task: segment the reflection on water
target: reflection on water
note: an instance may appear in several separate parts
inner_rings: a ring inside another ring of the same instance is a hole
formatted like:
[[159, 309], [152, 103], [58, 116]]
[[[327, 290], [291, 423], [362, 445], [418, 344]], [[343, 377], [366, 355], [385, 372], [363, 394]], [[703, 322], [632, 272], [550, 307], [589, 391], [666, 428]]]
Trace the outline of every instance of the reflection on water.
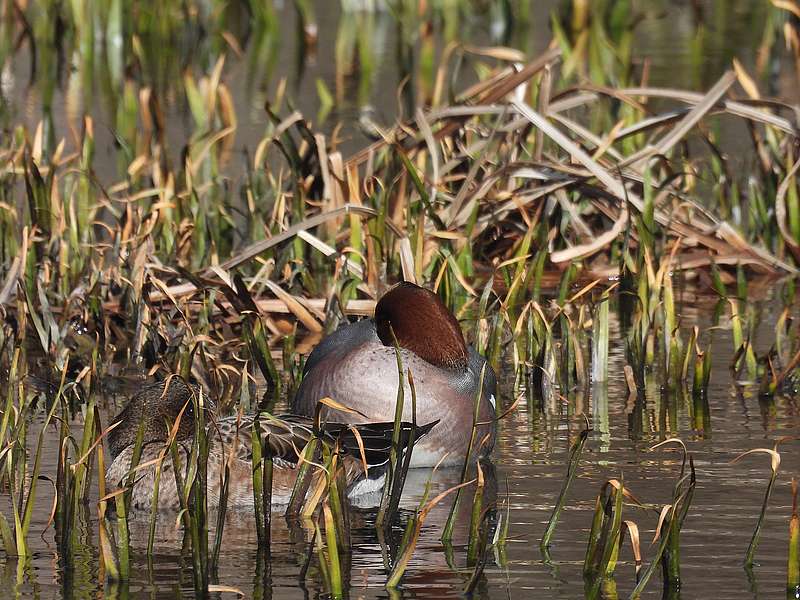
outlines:
[[[494, 8], [495, 2], [471, 2], [471, 10], [443, 8], [445, 19], [431, 23], [430, 37], [390, 10], [359, 11], [358, 6], [383, 2], [275, 2], [276, 12], [252, 18], [241, 2], [227, 3], [220, 14], [192, 14], [178, 20], [155, 13], [150, 20], [130, 19], [135, 46], [103, 36], [96, 42], [101, 49], [90, 62], [81, 56], [81, 41], [60, 30], [46, 36], [52, 45], [39, 43], [34, 54], [25, 43], [12, 56], [5, 57], [0, 43], [0, 63], [4, 63], [0, 85], [0, 128], [7, 133], [21, 123], [32, 133], [41, 121], [52, 149], [62, 137], [70, 141], [83, 127], [84, 114], [95, 121], [95, 173], [105, 183], [118, 181], [135, 155], [136, 101], [142, 102], [141, 91], [146, 88], [158, 123], [176, 162], [188, 140], [203, 133], [204, 123], [195, 116], [183, 88], [187, 73], [198, 81], [221, 65], [221, 78], [230, 91], [237, 119], [233, 159], [227, 170], [231, 178], [242, 176], [241, 152], [252, 155], [271, 124], [263, 106], [286, 98], [326, 134], [336, 131], [339, 148], [346, 156], [367, 144], [364, 123], [391, 124], [398, 115], [412, 116], [418, 102], [431, 100], [433, 78], [447, 43], [456, 41], [476, 46], [507, 45], [537, 57], [551, 41], [551, 12], [569, 3], [556, 0], [522, 0], [511, 14]], [[633, 2], [627, 19], [636, 25], [630, 37], [618, 40], [622, 73], [631, 72], [629, 83], [700, 90], [714, 83], [735, 56], [749, 69], [765, 73], [763, 84], [775, 96], [797, 97], [797, 75], [790, 61], [766, 54], [760, 46], [781, 23], [771, 23], [767, 3], [744, 0], [704, 0], [676, 2], [647, 0]], [[458, 90], [476, 79], [467, 55], [458, 77]], [[302, 31], [310, 16], [295, 6], [311, 5], [317, 32], [311, 38]], [[575, 67], [582, 74], [596, 76], [589, 63]]]

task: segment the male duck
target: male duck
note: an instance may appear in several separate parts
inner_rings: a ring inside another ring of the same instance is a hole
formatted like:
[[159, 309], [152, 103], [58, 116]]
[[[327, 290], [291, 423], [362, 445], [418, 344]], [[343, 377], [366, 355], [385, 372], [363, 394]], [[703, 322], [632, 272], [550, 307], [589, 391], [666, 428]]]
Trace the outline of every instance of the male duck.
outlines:
[[[411, 466], [420, 467], [434, 466], [442, 459], [445, 465], [462, 464], [466, 454], [472, 430], [474, 409], [482, 371], [485, 367], [478, 416], [477, 446], [479, 455], [487, 455], [493, 447], [495, 434], [496, 375], [486, 360], [466, 344], [458, 322], [435, 293], [411, 283], [403, 282], [389, 289], [377, 303], [374, 317], [343, 326], [322, 341], [311, 353], [305, 365], [304, 376], [292, 403], [293, 413], [311, 416], [319, 399], [329, 397], [360, 413], [363, 417], [326, 408], [329, 420], [350, 419], [355, 422], [393, 421], [398, 387], [398, 370], [392, 330], [397, 341], [404, 371], [411, 370], [416, 392], [416, 420], [421, 423], [440, 421], [434, 430], [416, 445], [411, 460]], [[412, 421], [411, 391], [406, 377], [402, 420]]]
[[[199, 388], [173, 376], [168, 381], [149, 385], [133, 396], [112, 422], [115, 426], [107, 435], [111, 461], [105, 476], [109, 485], [124, 485], [128, 477], [136, 441], [141, 426], [143, 433], [142, 453], [138, 464], [143, 466], [134, 476], [132, 503], [135, 510], [149, 510], [153, 499], [156, 465], [162, 456], [158, 500], [159, 509], [178, 509], [179, 502], [171, 455], [164, 444], [169, 437], [168, 423], [174, 423], [183, 410], [175, 436], [180, 462], [185, 472], [190, 460], [192, 441], [195, 431], [193, 394], [199, 394]], [[254, 419], [259, 418], [262, 434], [267, 434], [274, 467], [273, 474], [272, 502], [279, 505], [288, 503], [298, 474], [298, 456], [313, 434], [313, 424], [310, 418], [294, 415], [273, 416], [263, 412], [257, 415], [234, 416], [208, 420], [207, 500], [210, 508], [218, 506], [225, 464], [228, 458], [228, 507], [253, 507], [251, 427]], [[391, 448], [393, 424], [389, 422], [352, 426], [342, 423], [322, 423], [322, 442], [333, 448], [337, 441], [350, 497], [382, 488]], [[412, 428], [410, 424], [402, 423], [401, 446], [407, 448]], [[415, 440], [424, 437], [436, 423], [431, 423], [414, 429]]]

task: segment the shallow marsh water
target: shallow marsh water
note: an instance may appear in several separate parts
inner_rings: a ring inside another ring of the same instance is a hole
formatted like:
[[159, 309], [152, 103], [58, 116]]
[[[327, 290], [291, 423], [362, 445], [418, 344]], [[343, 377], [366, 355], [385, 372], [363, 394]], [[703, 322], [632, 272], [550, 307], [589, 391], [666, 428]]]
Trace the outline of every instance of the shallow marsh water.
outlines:
[[[584, 596], [582, 566], [597, 492], [608, 478], [621, 478], [643, 504], [668, 504], [680, 466], [680, 454], [670, 449], [649, 450], [655, 444], [674, 435], [683, 438], [694, 458], [699, 484], [681, 537], [682, 598], [719, 597], [775, 598], [784, 595], [788, 520], [791, 509], [789, 477], [800, 473], [800, 456], [793, 441], [782, 446], [781, 475], [772, 499], [754, 570], [749, 574], [741, 567], [769, 477], [768, 456], [755, 455], [734, 466], [729, 462], [744, 450], [771, 446], [777, 438], [800, 433], [800, 415], [796, 401], [782, 398], [764, 401], [755, 389], [735, 384], [729, 371], [731, 339], [724, 318], [715, 336], [715, 356], [708, 398], [709, 422], [704, 431], [693, 426], [687, 399], [672, 401], [654, 380], [641, 409], [632, 411], [624, 381], [624, 343], [617, 333], [612, 338], [607, 394], [569, 393], [559, 404], [542, 409], [524, 404], [502, 422], [494, 457], [495, 476], [486, 489], [494, 487], [501, 515], [507, 486], [510, 503], [510, 537], [504, 549], [489, 550], [487, 569], [474, 595], [481, 598], [575, 598]], [[239, 589], [248, 597], [307, 598], [325, 594], [313, 560], [305, 582], [297, 580], [310, 545], [310, 533], [298, 522], [289, 527], [283, 518], [274, 517], [269, 559], [259, 551], [251, 513], [229, 515], [216, 579], [219, 584]], [[31, 537], [35, 552], [17, 586], [17, 561], [0, 558], [0, 587], [24, 597], [95, 597], [103, 588], [98, 580], [96, 510], [88, 506], [84, 555], [78, 558], [73, 573], [61, 571], [52, 530]], [[446, 500], [429, 517], [398, 597], [421, 598], [456, 598], [472, 572], [466, 565], [466, 534], [469, 512], [461, 511], [452, 549], [444, 548], [439, 539], [450, 505]], [[175, 515], [162, 516], [155, 556], [146, 557], [147, 515], [131, 520], [134, 545], [132, 580], [125, 588], [105, 590], [142, 598], [192, 597], [191, 556], [181, 549], [181, 536], [175, 533]], [[352, 554], [348, 577], [350, 598], [388, 598], [382, 548], [374, 529], [375, 510], [367, 497], [352, 513]], [[568, 447], [582, 427], [584, 411], [593, 427], [547, 562], [539, 551], [539, 541], [563, 481]], [[645, 564], [654, 551], [651, 542], [658, 514], [629, 506], [623, 518], [634, 520], [640, 527]], [[619, 597], [627, 597], [634, 585], [634, 567], [630, 547], [624, 546], [615, 577]], [[410, 509], [418, 502], [430, 471], [421, 468], [411, 472], [402, 505]], [[696, 307], [684, 307], [684, 321], [705, 326], [715, 300], [706, 298]], [[761, 301], [763, 338], [756, 345], [767, 344], [778, 302]], [[42, 492], [32, 531], [45, 530], [49, 518], [50, 494]], [[444, 470], [436, 474], [434, 494], [458, 482], [458, 470]], [[661, 583], [656, 575], [644, 597], [661, 597]], [[506, 376], [500, 401], [510, 405], [511, 379]], [[42, 472], [55, 473], [54, 452]]]
[[[756, 454], [733, 466], [729, 462], [741, 452], [771, 445], [781, 436], [800, 435], [800, 413], [795, 399], [762, 400], [755, 389], [736, 385], [728, 367], [732, 357], [730, 333], [723, 321], [714, 338], [714, 360], [708, 398], [709, 426], [699, 431], [690, 420], [687, 400], [668, 401], [656, 380], [641, 410], [631, 412], [623, 377], [624, 341], [618, 330], [612, 338], [608, 387], [591, 393], [566, 393], [562, 402], [544, 407], [524, 403], [501, 424], [494, 460], [500, 514], [507, 485], [510, 502], [510, 536], [504, 552], [492, 552], [475, 595], [482, 598], [575, 598], [583, 596], [582, 566], [595, 497], [606, 479], [623, 476], [626, 484], [644, 503], [667, 504], [680, 466], [680, 455], [669, 449], [648, 450], [653, 444], [675, 435], [682, 437], [696, 460], [698, 486], [682, 536], [682, 598], [721, 597], [775, 598], [784, 596], [790, 475], [800, 476], [800, 461], [795, 442], [785, 444], [780, 479], [774, 493], [753, 572], [748, 574], [741, 566], [769, 477], [768, 458]], [[104, 588], [98, 577], [96, 510], [88, 507], [85, 554], [76, 560], [73, 572], [63, 571], [48, 524], [51, 496], [42, 490], [32, 531], [45, 530], [42, 538], [31, 536], [35, 556], [24, 565], [0, 555], [0, 595], [31, 597], [97, 597], [103, 589], [123, 596], [156, 598], [191, 597], [190, 559], [174, 532], [174, 517], [165, 516], [155, 556], [146, 557], [139, 546], [133, 557], [133, 578], [125, 588]], [[735, 55], [751, 66], [760, 37], [757, 3], [733, 2], [735, 15], [721, 24], [712, 22], [722, 3], [701, 1], [711, 24], [700, 32], [686, 3], [640, 2], [648, 16], [637, 29], [635, 56], [651, 60], [651, 84], [703, 89], [715, 80]], [[296, 38], [287, 34], [279, 39], [273, 73], [254, 76], [246, 61], [228, 57], [224, 73], [240, 116], [235, 149], [253, 151], [268, 123], [261, 108], [280, 76], [287, 76], [299, 109], [315, 116], [318, 106], [315, 82], [319, 77], [333, 90], [337, 85], [333, 57], [337, 28], [343, 21], [337, 2], [318, 2], [319, 43], [315, 52], [301, 61]], [[259, 550], [250, 515], [231, 515], [215, 581], [243, 591], [247, 597], [306, 598], [325, 594], [313, 563], [304, 582], [297, 580], [308, 550], [309, 534], [300, 526], [288, 527], [281, 518], [274, 519], [269, 561]], [[449, 505], [445, 500], [428, 519], [399, 594], [411, 598], [447, 598], [457, 596], [470, 576], [463, 543], [466, 517], [461, 519], [452, 553], [438, 542]], [[376, 73], [360, 98], [358, 81], [348, 79], [328, 127], [343, 119], [344, 152], [360, 148], [366, 141], [355, 125], [362, 106], [375, 105], [378, 119], [389, 123], [395, 114], [395, 90], [402, 76], [393, 55], [398, 36], [387, 14], [374, 15]], [[354, 510], [348, 594], [350, 598], [388, 598], [383, 554], [373, 526], [375, 509]], [[37, 86], [26, 85], [32, 57], [22, 52], [3, 75], [2, 124], [24, 123], [32, 131], [43, 114]], [[563, 480], [568, 448], [583, 425], [583, 412], [594, 427], [547, 562], [537, 547]], [[472, 22], [465, 30], [474, 44], [507, 43], [535, 55], [549, 42], [548, 15], [555, 2], [532, 2], [530, 25], [502, 41], [489, 24]], [[86, 109], [101, 123], [109, 122], [99, 97], [84, 94], [77, 102], [66, 85], [56, 90], [53, 117], [57, 136], [66, 136], [75, 115]], [[97, 172], [110, 182], [119, 179], [111, 129], [99, 126]], [[187, 106], [178, 101], [168, 108], [170, 145], [177, 153], [192, 130]], [[682, 325], [708, 328], [713, 299], [686, 302], [681, 310]], [[653, 554], [649, 543], [658, 518], [653, 513], [631, 508], [625, 514], [641, 527], [645, 561]], [[763, 300], [758, 348], [769, 348], [779, 301]], [[626, 545], [615, 577], [620, 597], [626, 597], [635, 582], [631, 554]], [[775, 93], [790, 97], [798, 88], [790, 69], [781, 64], [769, 83]], [[415, 471], [407, 484], [404, 507], [415, 506], [429, 471]], [[458, 479], [456, 471], [436, 473], [437, 490], [444, 490]], [[287, 5], [281, 14], [287, 32], [297, 28], [295, 11]], [[42, 472], [55, 474], [57, 453], [50, 448]], [[512, 375], [506, 374], [501, 402], [510, 406]], [[655, 577], [645, 596], [660, 597], [662, 587]], [[141, 533], [142, 520], [133, 522], [134, 538]]]

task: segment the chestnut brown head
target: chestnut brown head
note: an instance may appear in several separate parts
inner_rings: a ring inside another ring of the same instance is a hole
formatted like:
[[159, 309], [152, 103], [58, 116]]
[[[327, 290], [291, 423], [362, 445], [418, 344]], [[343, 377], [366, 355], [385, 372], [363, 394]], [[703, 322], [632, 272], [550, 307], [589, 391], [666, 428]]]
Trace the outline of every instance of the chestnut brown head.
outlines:
[[409, 282], [401, 282], [390, 289], [380, 298], [375, 311], [375, 319], [377, 334], [384, 346], [394, 346], [392, 330], [400, 347], [410, 351], [431, 364], [440, 367], [451, 369], [466, 369], [468, 362], [467, 346], [457, 320], [435, 293]]

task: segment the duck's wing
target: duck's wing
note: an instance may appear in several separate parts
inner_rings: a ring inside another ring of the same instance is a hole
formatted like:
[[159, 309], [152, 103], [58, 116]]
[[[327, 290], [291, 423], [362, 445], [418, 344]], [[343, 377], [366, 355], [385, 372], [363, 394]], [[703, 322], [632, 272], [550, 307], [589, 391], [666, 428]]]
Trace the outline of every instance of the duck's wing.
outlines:
[[[389, 422], [350, 425], [337, 423], [329, 423], [324, 426], [325, 433], [338, 439], [341, 448], [349, 455], [361, 461], [365, 461], [369, 469], [385, 466], [389, 461], [392, 448], [392, 443], [394, 424]], [[425, 436], [439, 421], [435, 421], [421, 426], [415, 426], [407, 422], [400, 422], [400, 447], [404, 449], [410, 445], [412, 433], [415, 441]]]
[[[350, 425], [342, 423], [324, 423], [321, 430], [323, 443], [333, 448], [338, 441], [340, 451], [359, 461], [366, 460], [367, 468], [380, 467], [388, 463], [392, 446], [393, 423], [374, 423]], [[312, 418], [295, 415], [273, 415], [262, 412], [258, 417], [262, 436], [266, 437], [273, 460], [285, 466], [295, 466], [299, 461], [299, 456], [314, 434]], [[229, 417], [218, 420], [213, 427], [211, 436], [218, 436], [226, 447], [233, 445], [236, 457], [242, 460], [252, 460], [252, 426], [254, 417], [250, 415], [242, 418]], [[413, 433], [415, 440], [422, 438], [436, 425], [438, 421], [415, 427], [410, 423], [401, 422], [400, 446], [405, 449], [409, 444]]]
[[[310, 419], [299, 417], [278, 417], [262, 412], [258, 417], [261, 436], [266, 437], [270, 453], [274, 460], [283, 466], [295, 466], [304, 447], [313, 434], [313, 430]], [[252, 427], [256, 416], [251, 414], [231, 416], [219, 419], [209, 427], [212, 440], [221, 442], [226, 451], [233, 451], [235, 458], [248, 462], [252, 460]]]

